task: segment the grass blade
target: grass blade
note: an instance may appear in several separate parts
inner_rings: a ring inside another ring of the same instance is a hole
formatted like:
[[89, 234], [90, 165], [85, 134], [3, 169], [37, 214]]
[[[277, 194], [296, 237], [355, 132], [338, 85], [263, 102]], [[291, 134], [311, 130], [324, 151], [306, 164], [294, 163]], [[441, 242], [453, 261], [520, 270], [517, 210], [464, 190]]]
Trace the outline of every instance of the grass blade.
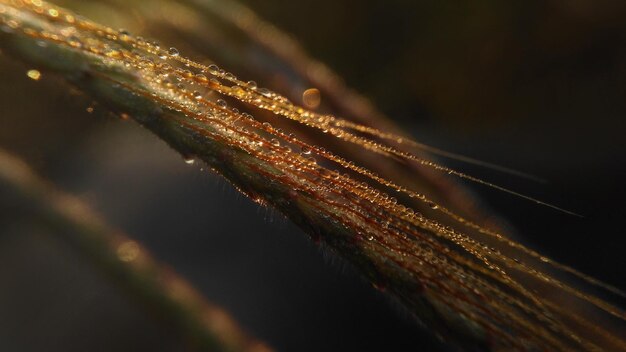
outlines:
[[[129, 116], [148, 128], [187, 158], [200, 158], [253, 200], [275, 207], [310, 234], [315, 241], [320, 241], [355, 265], [374, 284], [397, 298], [430, 328], [466, 349], [520, 350], [531, 349], [595, 349], [626, 350], [625, 341], [607, 324], [597, 324], [602, 318], [618, 325], [626, 320], [625, 312], [614, 305], [562, 282], [536, 264], [542, 257], [524, 261], [479, 241], [462, 231], [445, 225], [408, 207], [389, 194], [395, 184], [346, 159], [336, 159], [334, 155], [235, 108], [241, 105], [257, 114], [261, 108], [285, 117], [294, 116], [313, 128], [332, 121], [331, 117], [318, 116], [290, 103], [286, 98], [236, 78], [233, 74], [186, 59], [174, 48], [166, 49], [144, 39], [94, 23], [65, 10], [39, 1], [2, 1], [0, 5], [1, 44], [9, 53], [41, 69], [58, 73], [120, 115]], [[384, 155], [394, 155], [390, 150], [370, 142], [360, 143], [361, 151], [376, 151]], [[507, 239], [501, 242], [512, 253], [532, 256]], [[448, 209], [414, 193], [412, 197], [435, 210]], [[562, 307], [561, 302], [567, 299], [582, 309]], [[447, 215], [467, 225], [465, 220], [448, 210]], [[319, 162], [311, 157], [312, 152], [329, 160]], [[360, 176], [383, 184], [374, 187]], [[316, 122], [308, 119], [313, 116], [324, 119]], [[343, 131], [330, 132], [345, 135]]]

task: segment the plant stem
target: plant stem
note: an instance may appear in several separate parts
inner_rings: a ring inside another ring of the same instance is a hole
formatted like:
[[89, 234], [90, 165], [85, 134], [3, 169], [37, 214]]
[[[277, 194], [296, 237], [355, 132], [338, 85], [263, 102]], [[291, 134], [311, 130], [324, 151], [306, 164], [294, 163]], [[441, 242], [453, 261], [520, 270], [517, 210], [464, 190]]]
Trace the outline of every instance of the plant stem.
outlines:
[[[559, 304], [565, 297], [580, 306], [621, 321], [626, 320], [626, 313], [607, 302], [577, 290], [558, 280], [539, 266], [540, 258], [529, 256], [512, 242], [503, 241], [505, 252], [481, 242], [466, 233], [447, 226], [400, 203], [390, 193], [400, 191], [434, 209], [443, 208], [416, 192], [395, 188], [393, 183], [333, 154], [227, 106], [226, 98], [240, 105], [264, 110], [322, 130], [331, 117], [319, 115], [292, 105], [280, 95], [238, 80], [234, 75], [184, 58], [173, 48], [166, 50], [151, 42], [89, 21], [63, 9], [37, 1], [0, 0], [0, 45], [16, 57], [41, 69], [57, 73], [122, 116], [129, 116], [152, 131], [186, 158], [199, 158], [231, 181], [233, 185], [257, 202], [275, 207], [306, 231], [317, 242], [323, 242], [334, 252], [349, 260], [376, 286], [397, 298], [432, 330], [468, 350], [483, 349], [503, 350], [512, 349], [626, 349], [624, 341], [605, 327], [597, 327], [589, 321], [597, 317], [582, 310], [571, 310]], [[382, 155], [403, 156], [384, 146], [333, 127], [326, 131], [358, 146], [357, 152], [374, 151]], [[325, 162], [311, 160], [311, 150]], [[364, 181], [365, 177], [381, 184], [375, 187]], [[326, 165], [331, 162], [339, 163], [340, 169]]]

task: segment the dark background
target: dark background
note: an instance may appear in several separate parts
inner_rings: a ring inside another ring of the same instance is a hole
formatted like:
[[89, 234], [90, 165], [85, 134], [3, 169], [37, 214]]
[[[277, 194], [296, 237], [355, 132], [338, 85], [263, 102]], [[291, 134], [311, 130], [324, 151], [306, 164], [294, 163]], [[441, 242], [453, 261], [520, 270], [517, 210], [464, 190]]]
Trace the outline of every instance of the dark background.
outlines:
[[[562, 0], [512, 2], [496, 1], [282, 1], [270, 0], [248, 4], [266, 19], [289, 32], [315, 57], [326, 63], [420, 141], [546, 178], [549, 183], [539, 184], [471, 166], [449, 162], [464, 171], [585, 215], [579, 219], [482, 187], [472, 187], [489, 206], [519, 232], [526, 243], [559, 260], [626, 290], [624, 223], [625, 218], [626, 133], [626, 4], [622, 1]], [[229, 310], [247, 331], [282, 351], [349, 350], [437, 350], [438, 344], [417, 326], [399, 305], [370, 287], [350, 266], [317, 246], [279, 214], [251, 203], [218, 177], [197, 165], [189, 166], [165, 144], [135, 124], [114, 119], [96, 105], [93, 115], [84, 110], [93, 103], [86, 97], [60, 89], [58, 80], [45, 76], [39, 83], [26, 79], [24, 67], [2, 56], [0, 60], [0, 145], [26, 158], [34, 168], [65, 190], [81, 197], [109, 221], [146, 245], [156, 257], [189, 279], [207, 298]], [[179, 350], [182, 345], [70, 249], [46, 236], [47, 231], [28, 222], [0, 219], [0, 351]]]

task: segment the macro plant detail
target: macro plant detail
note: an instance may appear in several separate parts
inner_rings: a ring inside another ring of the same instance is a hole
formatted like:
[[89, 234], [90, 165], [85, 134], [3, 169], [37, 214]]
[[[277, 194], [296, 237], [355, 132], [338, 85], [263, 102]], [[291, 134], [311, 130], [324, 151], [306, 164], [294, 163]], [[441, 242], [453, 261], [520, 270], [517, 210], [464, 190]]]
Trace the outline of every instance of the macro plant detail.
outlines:
[[[349, 146], [356, 153], [384, 159], [388, 163], [408, 165], [479, 184], [566, 212], [559, 208], [435, 162], [426, 153], [477, 163], [481, 162], [424, 145], [402, 135], [294, 104], [286, 97], [222, 69], [217, 64], [194, 61], [175, 48], [93, 22], [70, 11], [39, 0], [1, 0], [0, 5], [0, 44], [4, 52], [34, 67], [27, 74], [32, 80], [51, 73], [62, 77], [123, 119], [134, 119], [179, 152], [187, 162], [202, 161], [255, 202], [275, 208], [306, 231], [316, 243], [321, 243], [356, 266], [376, 287], [396, 298], [429, 329], [462, 349], [517, 350], [626, 350], [626, 342], [612, 327], [625, 323], [626, 314], [621, 308], [560, 278], [563, 273], [619, 299], [626, 298], [623, 292], [527, 248], [500, 231], [483, 225], [429, 194], [384, 175], [342, 153], [302, 135], [303, 128], [321, 139]], [[575, 302], [575, 308], [560, 305], [563, 300]], [[305, 100], [314, 108], [317, 99]], [[501, 167], [499, 171], [520, 174]]]

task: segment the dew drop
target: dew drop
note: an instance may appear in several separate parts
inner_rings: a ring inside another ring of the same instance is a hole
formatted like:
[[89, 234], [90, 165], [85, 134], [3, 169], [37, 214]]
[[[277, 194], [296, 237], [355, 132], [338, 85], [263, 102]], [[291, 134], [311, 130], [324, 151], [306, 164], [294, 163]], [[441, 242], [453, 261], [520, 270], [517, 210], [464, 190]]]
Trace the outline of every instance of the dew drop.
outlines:
[[305, 106], [310, 109], [313, 109], [318, 108], [321, 102], [321, 95], [319, 90], [315, 88], [312, 88], [305, 90], [302, 95], [302, 99]]
[[175, 57], [179, 55], [179, 51], [176, 48], [172, 47], [168, 49], [168, 54], [171, 56]]
[[301, 154], [306, 155], [310, 155], [312, 151], [309, 147], [303, 146], [301, 150]]
[[191, 165], [195, 163], [195, 159], [192, 157], [187, 157], [189, 158], [185, 158], [184, 161], [186, 164]]
[[219, 67], [217, 65], [213, 64], [212, 64], [208, 66], [209, 73], [213, 75], [215, 75], [219, 74]]
[[429, 202], [428, 205], [430, 208], [435, 210], [439, 208], [439, 207], [436, 203], [432, 202]]
[[229, 72], [227, 72], [226, 74], [225, 72], [224, 78], [228, 80], [236, 80], [236, 76], [233, 74]]
[[68, 43], [73, 47], [78, 48], [82, 48], [83, 44], [81, 43], [79, 38], [75, 36], [71, 36], [68, 40]]
[[226, 101], [222, 99], [218, 99], [216, 102], [217, 105], [222, 108], [226, 108], [227, 106], [227, 105]]
[[202, 97], [202, 93], [198, 91], [194, 91], [193, 94], [194, 98], [198, 100], [200, 100]]
[[259, 88], [258, 91], [260, 94], [266, 97], [270, 97], [271, 96], [271, 92], [266, 88]]
[[254, 90], [257, 88], [257, 84], [256, 82], [251, 80], [247, 82], [247, 87]]
[[201, 82], [204, 83], [208, 82], [208, 81], [207, 77], [203, 74], [199, 73], [195, 75], [196, 79]]
[[243, 89], [239, 86], [237, 85], [233, 85], [232, 89], [232, 93], [237, 96], [240, 97], [245, 93]]
[[279, 145], [280, 147], [280, 142], [279, 140], [274, 138], [275, 139], [271, 139], [270, 143], [273, 145], [278, 147]]
[[41, 74], [40, 71], [33, 69], [26, 71], [26, 75], [31, 79], [37, 81], [41, 78]]

